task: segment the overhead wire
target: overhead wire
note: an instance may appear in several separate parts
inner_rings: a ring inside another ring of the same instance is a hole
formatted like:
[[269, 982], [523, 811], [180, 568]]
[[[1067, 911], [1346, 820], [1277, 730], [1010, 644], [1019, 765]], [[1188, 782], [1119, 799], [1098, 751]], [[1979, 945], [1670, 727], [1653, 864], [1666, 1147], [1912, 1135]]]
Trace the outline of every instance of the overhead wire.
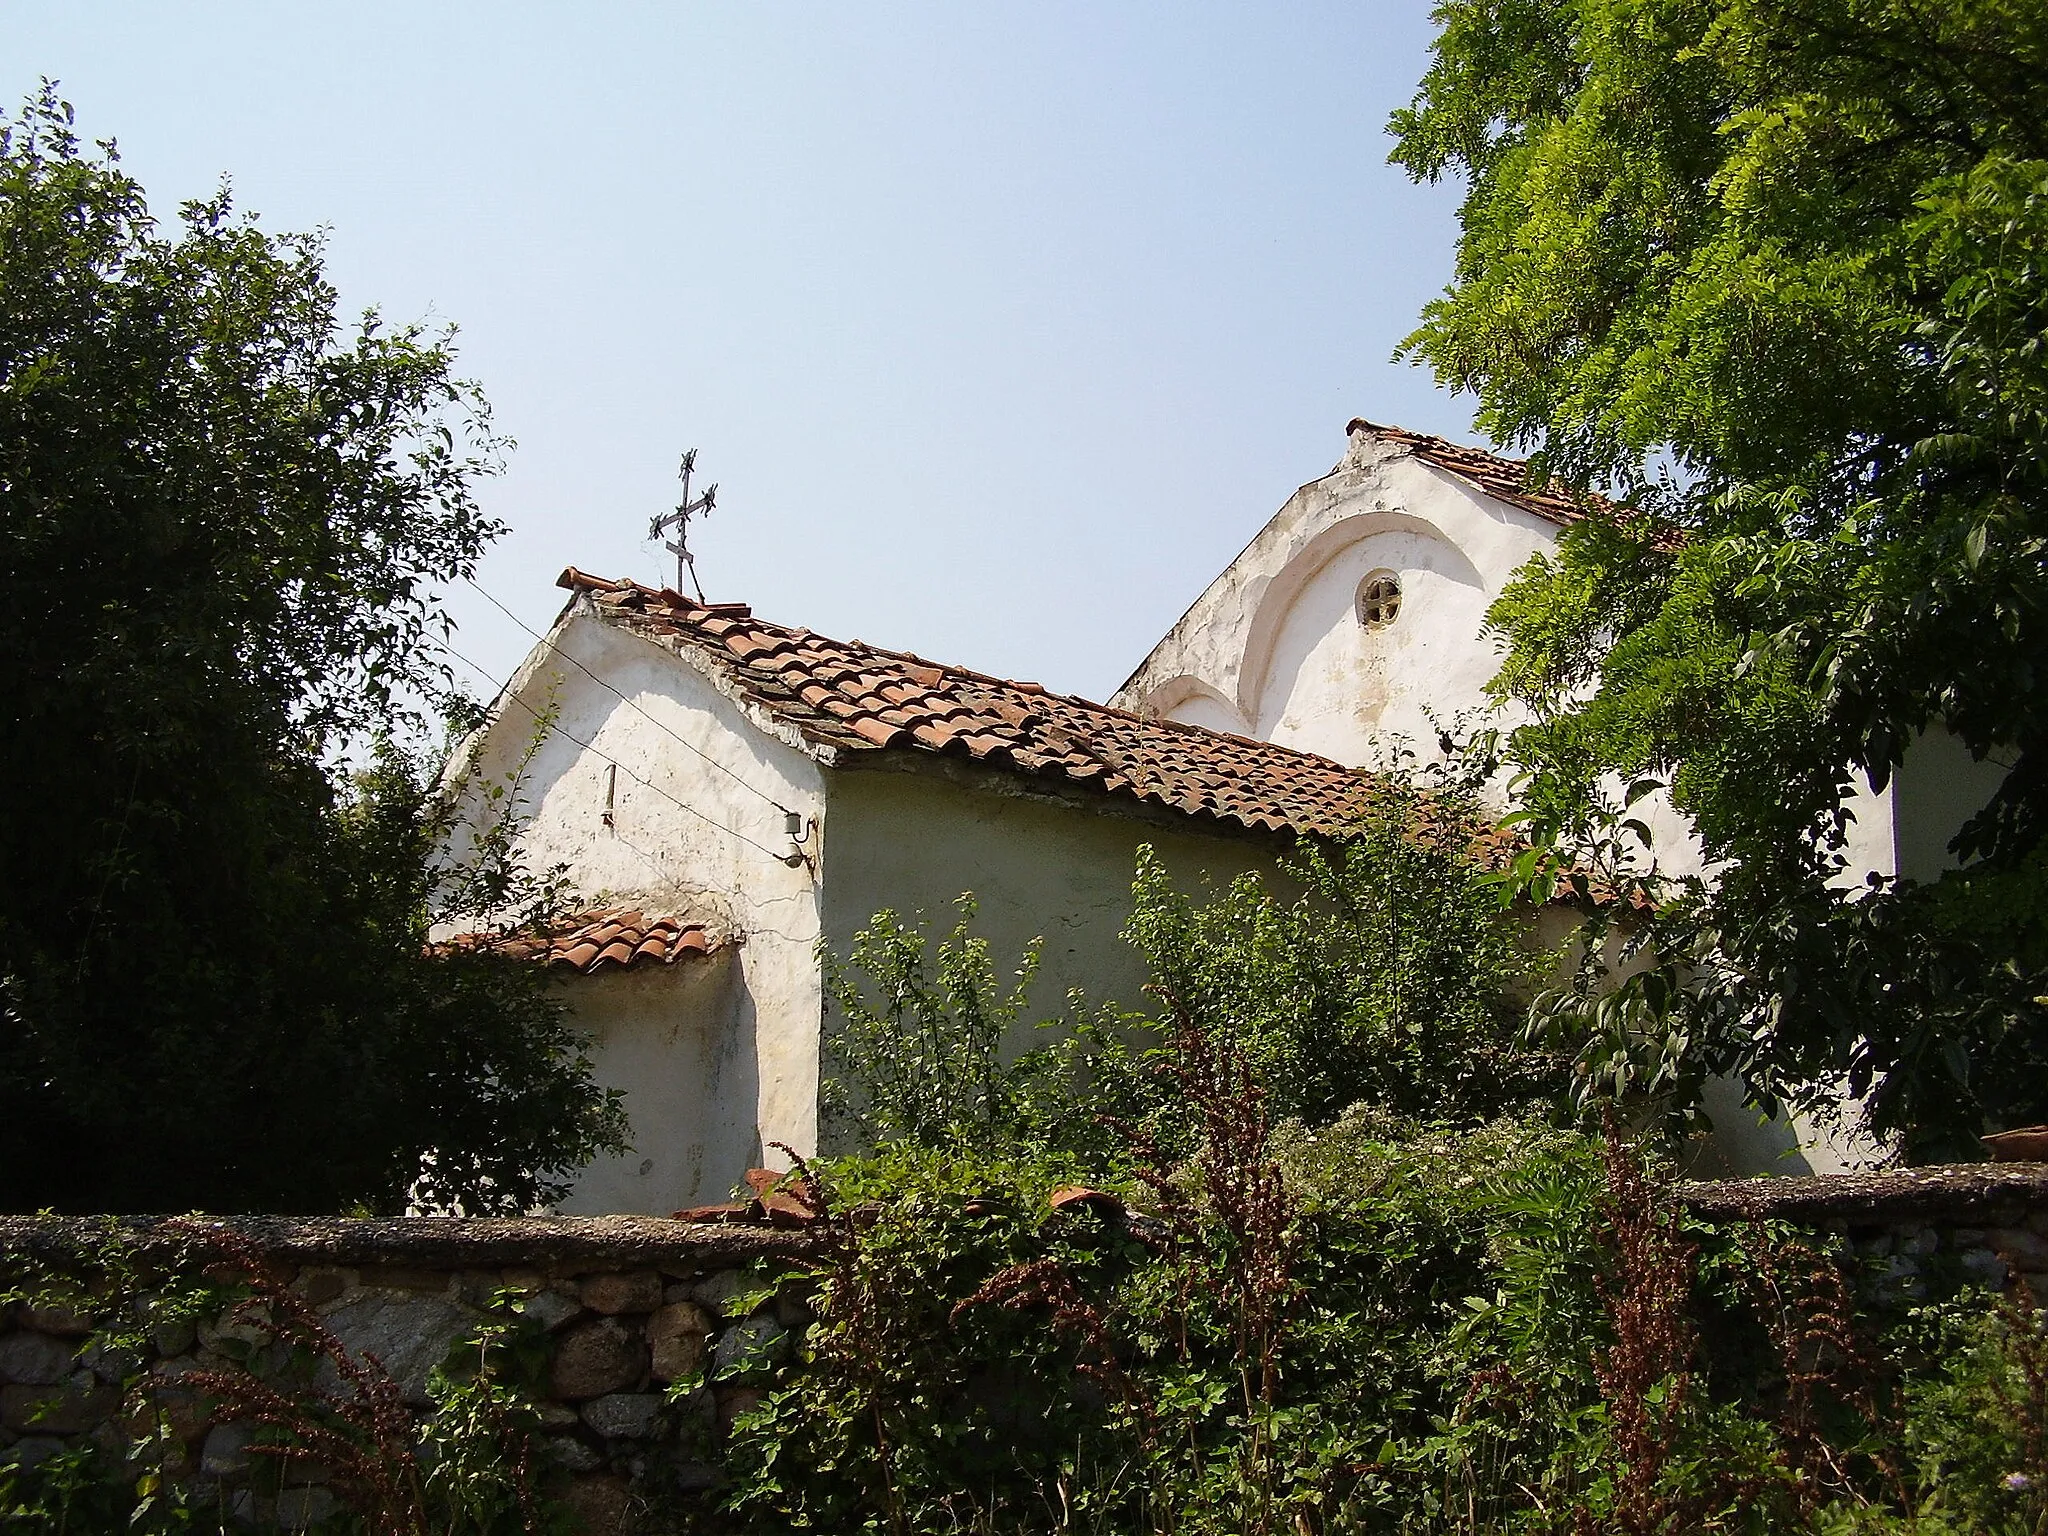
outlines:
[[789, 856], [759, 842], [679, 799], [584, 739], [549, 718], [483, 667], [442, 640], [430, 639], [430, 643], [467, 667], [496, 688], [498, 697], [515, 701], [547, 730], [584, 749], [643, 787], [708, 825], [786, 864]]
[[[789, 809], [694, 744], [667, 724], [648, 712], [610, 682], [596, 674], [561, 647], [557, 647], [555, 653], [646, 720], [744, 789], [764, 800], [786, 815]], [[546, 637], [523, 620], [509, 607], [471, 577], [465, 577], [464, 581], [535, 640], [544, 642]]]

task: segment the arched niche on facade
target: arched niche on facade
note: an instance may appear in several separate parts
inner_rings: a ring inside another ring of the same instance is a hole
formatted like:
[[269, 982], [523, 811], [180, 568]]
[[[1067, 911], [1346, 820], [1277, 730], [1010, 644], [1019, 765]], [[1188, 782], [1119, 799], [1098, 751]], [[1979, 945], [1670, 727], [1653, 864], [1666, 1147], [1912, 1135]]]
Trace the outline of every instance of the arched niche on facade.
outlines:
[[1144, 713], [1155, 717], [1243, 736], [1252, 734], [1248, 723], [1233, 701], [1209, 683], [1190, 675], [1182, 675], [1170, 679], [1156, 687], [1145, 697]]
[[[1476, 706], [1492, 666], [1490, 652], [1478, 640], [1490, 593], [1475, 562], [1439, 523], [1404, 512], [1371, 512], [1342, 519], [1307, 541], [1269, 582], [1247, 631], [1237, 711], [1253, 734], [1351, 762], [1367, 761], [1375, 744], [1391, 733], [1416, 738], [1426, 726], [1424, 707], [1445, 717]], [[1399, 616], [1389, 623], [1361, 618], [1360, 597], [1366, 585], [1391, 578], [1398, 584]]]

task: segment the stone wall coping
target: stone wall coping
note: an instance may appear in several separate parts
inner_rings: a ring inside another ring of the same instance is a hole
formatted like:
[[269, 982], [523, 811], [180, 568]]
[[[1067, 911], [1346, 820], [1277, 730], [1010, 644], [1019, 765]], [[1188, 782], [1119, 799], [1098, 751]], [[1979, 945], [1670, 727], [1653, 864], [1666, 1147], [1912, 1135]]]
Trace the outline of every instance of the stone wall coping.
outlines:
[[190, 1239], [194, 1227], [237, 1235], [270, 1259], [305, 1265], [388, 1265], [443, 1269], [539, 1266], [567, 1270], [654, 1268], [686, 1273], [816, 1252], [818, 1236], [802, 1230], [738, 1224], [693, 1223], [652, 1216], [467, 1218], [426, 1216], [382, 1218], [251, 1216], [109, 1216], [0, 1215], [0, 1258], [10, 1254], [52, 1261], [79, 1259], [113, 1238], [134, 1250], [170, 1252]]
[[[305, 1265], [388, 1265], [430, 1269], [541, 1267], [565, 1271], [655, 1268], [682, 1274], [817, 1253], [821, 1237], [812, 1231], [760, 1225], [688, 1222], [653, 1216], [412, 1217], [374, 1218], [255, 1216], [61, 1216], [0, 1214], [0, 1254], [59, 1261], [82, 1258], [112, 1238], [139, 1252], [170, 1252], [188, 1241], [193, 1227], [235, 1234], [272, 1260]], [[1983, 1163], [1846, 1173], [1680, 1182], [1675, 1195], [1686, 1208], [1705, 1219], [1775, 1219], [1810, 1225], [1876, 1227], [1928, 1224], [2002, 1226], [2048, 1210], [2048, 1163]]]
[[1680, 1183], [1676, 1197], [1693, 1213], [1711, 1219], [1777, 1219], [1806, 1224], [1851, 1227], [1877, 1227], [1922, 1224], [2005, 1226], [2033, 1212], [2048, 1211], [2048, 1162], [1940, 1165], [1876, 1171]]

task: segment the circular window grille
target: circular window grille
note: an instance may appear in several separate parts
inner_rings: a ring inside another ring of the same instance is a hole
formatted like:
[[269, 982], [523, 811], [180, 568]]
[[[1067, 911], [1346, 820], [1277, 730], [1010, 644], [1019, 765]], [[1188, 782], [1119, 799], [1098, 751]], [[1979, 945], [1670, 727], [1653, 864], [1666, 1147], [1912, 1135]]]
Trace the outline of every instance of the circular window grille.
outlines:
[[1398, 577], [1388, 572], [1379, 572], [1368, 577], [1359, 590], [1357, 605], [1359, 619], [1367, 628], [1381, 628], [1391, 624], [1399, 613], [1401, 602], [1401, 589]]

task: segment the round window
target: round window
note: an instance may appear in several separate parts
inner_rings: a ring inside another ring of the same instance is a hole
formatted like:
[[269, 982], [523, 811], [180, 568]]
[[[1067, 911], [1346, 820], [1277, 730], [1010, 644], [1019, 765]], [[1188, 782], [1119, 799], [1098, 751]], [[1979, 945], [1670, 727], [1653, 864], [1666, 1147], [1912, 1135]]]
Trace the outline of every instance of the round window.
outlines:
[[1357, 607], [1359, 621], [1369, 628], [1383, 628], [1395, 621], [1401, 606], [1401, 589], [1399, 579], [1393, 572], [1379, 571], [1367, 577], [1359, 589]]

